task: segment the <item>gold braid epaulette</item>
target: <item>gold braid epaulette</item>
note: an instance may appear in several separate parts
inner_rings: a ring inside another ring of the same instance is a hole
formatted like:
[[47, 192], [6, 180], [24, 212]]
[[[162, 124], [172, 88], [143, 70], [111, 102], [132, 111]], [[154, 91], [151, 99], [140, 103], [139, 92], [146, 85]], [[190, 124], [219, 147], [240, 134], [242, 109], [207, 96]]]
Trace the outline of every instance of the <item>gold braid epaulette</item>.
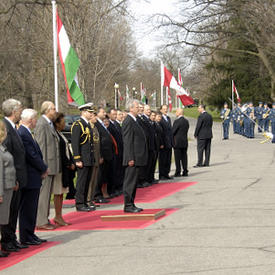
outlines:
[[85, 135], [86, 135], [84, 139], [80, 144], [81, 145], [85, 144], [88, 138], [90, 142], [91, 138], [91, 135], [90, 130], [87, 126], [85, 130], [84, 127], [80, 120], [78, 120], [74, 122], [71, 128], [71, 132], [72, 134], [72, 130], [75, 125], [80, 125], [82, 133], [80, 137], [80, 138], [84, 136]]

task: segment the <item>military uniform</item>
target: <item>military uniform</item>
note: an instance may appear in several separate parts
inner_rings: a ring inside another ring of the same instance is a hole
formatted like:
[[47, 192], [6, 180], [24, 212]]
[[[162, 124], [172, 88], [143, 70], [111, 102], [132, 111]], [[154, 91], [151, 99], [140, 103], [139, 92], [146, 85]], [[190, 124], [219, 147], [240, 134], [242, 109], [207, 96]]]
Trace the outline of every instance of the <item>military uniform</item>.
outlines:
[[228, 139], [229, 137], [229, 129], [231, 117], [231, 110], [228, 108], [224, 108], [221, 112], [221, 114], [220, 115], [223, 120], [223, 124], [222, 122], [223, 128], [223, 137], [224, 139]]
[[269, 119], [271, 123], [271, 131], [274, 137], [275, 135], [275, 103], [273, 103], [272, 108], [270, 111], [269, 115]]
[[[92, 174], [92, 168], [94, 164], [93, 145], [93, 136], [92, 129], [88, 121], [82, 117], [74, 123], [71, 130], [72, 134], [72, 143], [73, 157], [75, 162], [83, 162], [83, 167], [81, 168], [77, 167], [77, 173], [76, 192], [75, 196], [76, 206], [77, 211], [85, 211], [94, 210], [94, 208], [88, 206], [87, 201], [88, 189]], [[86, 104], [82, 106], [86, 106]]]
[[246, 136], [248, 138], [254, 138], [254, 129], [255, 125], [254, 120], [254, 107], [247, 107], [247, 108], [244, 112], [245, 116], [244, 117], [244, 136]]
[[269, 130], [269, 116], [270, 108], [266, 105], [268, 104], [265, 104], [263, 110], [263, 128], [265, 132], [268, 132]]
[[258, 125], [258, 133], [261, 133], [263, 129], [263, 109], [265, 109], [261, 106], [262, 104], [262, 102], [259, 102], [259, 106], [255, 108], [255, 115], [257, 119]]

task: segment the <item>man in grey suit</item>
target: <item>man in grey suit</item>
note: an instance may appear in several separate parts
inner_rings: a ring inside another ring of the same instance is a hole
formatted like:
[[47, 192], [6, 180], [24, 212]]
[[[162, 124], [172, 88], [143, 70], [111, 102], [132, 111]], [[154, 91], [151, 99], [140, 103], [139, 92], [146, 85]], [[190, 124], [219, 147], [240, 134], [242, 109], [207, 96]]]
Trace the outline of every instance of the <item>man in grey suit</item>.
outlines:
[[53, 121], [56, 116], [56, 109], [54, 103], [48, 101], [42, 102], [41, 111], [42, 115], [37, 122], [36, 129], [35, 127], [34, 134], [35, 138], [41, 150], [43, 157], [44, 162], [45, 162], [49, 169], [48, 176], [42, 181], [42, 185], [40, 191], [38, 207], [37, 220], [36, 224], [38, 229], [47, 230], [51, 230], [55, 229], [55, 226], [49, 222], [50, 203], [50, 199], [53, 182], [54, 178], [60, 171], [59, 143], [59, 139], [58, 135], [55, 130], [53, 125]]

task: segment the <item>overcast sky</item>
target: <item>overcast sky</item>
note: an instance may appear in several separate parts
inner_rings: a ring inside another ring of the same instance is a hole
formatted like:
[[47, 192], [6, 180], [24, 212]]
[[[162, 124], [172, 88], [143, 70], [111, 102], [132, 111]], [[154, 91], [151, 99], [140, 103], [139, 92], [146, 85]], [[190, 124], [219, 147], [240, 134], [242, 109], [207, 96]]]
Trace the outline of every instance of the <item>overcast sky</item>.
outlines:
[[152, 22], [148, 22], [148, 19], [154, 14], [159, 13], [163, 13], [174, 16], [178, 13], [175, 3], [179, 2], [176, 0], [130, 0], [129, 3], [130, 11], [134, 16], [137, 20], [134, 22], [132, 27], [137, 43], [138, 50], [142, 52], [144, 56], [150, 57], [155, 47], [161, 44], [161, 38], [162, 36], [160, 32], [153, 30], [153, 26]]

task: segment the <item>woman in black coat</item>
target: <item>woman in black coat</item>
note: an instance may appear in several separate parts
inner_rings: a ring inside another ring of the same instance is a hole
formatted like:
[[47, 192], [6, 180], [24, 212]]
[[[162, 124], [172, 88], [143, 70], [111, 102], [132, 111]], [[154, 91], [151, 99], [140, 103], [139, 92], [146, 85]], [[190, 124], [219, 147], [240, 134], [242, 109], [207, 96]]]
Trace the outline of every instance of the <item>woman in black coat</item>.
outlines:
[[65, 123], [64, 114], [60, 113], [57, 113], [56, 120], [54, 121], [54, 125], [59, 137], [60, 159], [62, 171], [61, 174], [58, 174], [54, 183], [53, 188], [54, 199], [55, 211], [55, 215], [54, 222], [60, 226], [65, 226], [69, 224], [64, 221], [62, 216], [63, 194], [68, 193], [69, 182], [72, 182], [75, 176], [75, 167], [70, 149], [68, 141], [61, 131], [65, 129]]

